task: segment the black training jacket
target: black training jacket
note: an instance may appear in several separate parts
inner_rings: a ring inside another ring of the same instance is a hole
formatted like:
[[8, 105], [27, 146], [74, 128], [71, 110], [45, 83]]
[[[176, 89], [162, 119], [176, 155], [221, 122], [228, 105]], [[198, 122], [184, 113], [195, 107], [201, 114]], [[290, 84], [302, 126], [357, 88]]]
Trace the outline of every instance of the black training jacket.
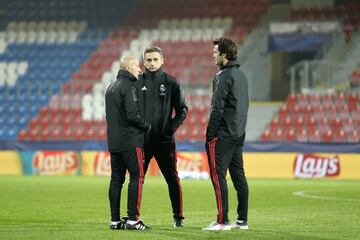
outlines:
[[[151, 72], [147, 70], [141, 75], [136, 83], [138, 90], [142, 92], [139, 96], [139, 102], [142, 102], [140, 108], [147, 122], [151, 123], [151, 130], [145, 137], [145, 143], [162, 142], [173, 142], [174, 140], [173, 134], [182, 123], [186, 117], [188, 109], [185, 103], [184, 94], [179, 84], [175, 78], [167, 74], [160, 68], [156, 72]], [[175, 116], [172, 116], [174, 110]]]
[[225, 65], [220, 67], [220, 71], [215, 76], [213, 82], [213, 95], [211, 105], [211, 110], [210, 117], [206, 133], [207, 140], [217, 137], [232, 142], [239, 143], [243, 143], [245, 136], [245, 130], [247, 122], [247, 115], [249, 106], [248, 83], [244, 75], [240, 69], [240, 64], [236, 61], [230, 61]]
[[150, 126], [144, 119], [139, 112], [137, 90], [134, 84], [137, 79], [128, 72], [126, 71], [120, 70], [117, 76], [117, 80], [107, 88], [105, 96], [106, 110], [107, 132], [108, 147], [110, 152], [115, 152], [127, 150], [136, 147], [143, 147], [144, 133], [147, 132]]

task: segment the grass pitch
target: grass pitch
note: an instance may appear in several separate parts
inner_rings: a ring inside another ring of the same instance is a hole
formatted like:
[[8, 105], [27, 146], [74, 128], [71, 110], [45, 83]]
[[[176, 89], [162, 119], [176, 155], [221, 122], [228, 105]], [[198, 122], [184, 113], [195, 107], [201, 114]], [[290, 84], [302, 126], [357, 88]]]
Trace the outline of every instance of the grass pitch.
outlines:
[[[167, 186], [162, 178], [146, 178], [144, 187], [141, 211], [143, 221], [152, 227], [150, 232], [131, 231], [109, 231], [109, 207], [107, 194], [109, 181], [109, 177], [42, 177], [24, 176], [22, 177], [0, 177], [0, 239], [138, 239], [185, 239], [189, 240], [200, 239], [354, 239], [360, 239], [360, 229], [359, 225], [360, 211], [360, 181], [302, 180], [271, 180], [249, 179], [250, 192], [249, 211], [249, 230], [236, 230], [217, 232], [208, 232], [200, 230], [216, 218], [215, 197], [210, 180], [182, 180], [184, 202], [185, 228], [177, 229], [172, 228], [172, 215], [167, 190]], [[236, 220], [236, 197], [230, 180], [229, 187], [230, 220]], [[127, 184], [123, 192], [121, 211], [122, 215], [126, 215]]]

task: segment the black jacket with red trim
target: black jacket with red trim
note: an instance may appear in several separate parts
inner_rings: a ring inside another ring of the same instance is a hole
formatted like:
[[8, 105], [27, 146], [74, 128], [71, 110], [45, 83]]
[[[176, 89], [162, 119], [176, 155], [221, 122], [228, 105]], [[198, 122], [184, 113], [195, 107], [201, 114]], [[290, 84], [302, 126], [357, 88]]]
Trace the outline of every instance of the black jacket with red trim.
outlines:
[[145, 118], [151, 125], [151, 130], [145, 137], [145, 143], [162, 142], [174, 142], [174, 137], [173, 135], [178, 128], [182, 123], [186, 117], [188, 109], [186, 105], [183, 91], [175, 78], [165, 73], [161, 68], [154, 72], [151, 72], [147, 70], [139, 77], [139, 81], [136, 83], [138, 90], [142, 92], [139, 96], [139, 101], [143, 103], [140, 105], [141, 113], [144, 113]]
[[220, 67], [220, 71], [215, 76], [213, 82], [213, 95], [211, 105], [211, 111], [208, 125], [206, 135], [207, 140], [210, 140], [216, 137], [232, 142], [239, 143], [243, 143], [245, 138], [245, 130], [247, 122], [247, 117], [249, 105], [248, 87], [248, 83], [243, 73], [240, 69], [240, 64], [236, 61], [230, 61], [225, 65]]
[[137, 90], [134, 84], [137, 79], [128, 72], [126, 71], [120, 70], [117, 76], [117, 80], [108, 87], [105, 94], [105, 103], [107, 127], [107, 133], [108, 147], [110, 152], [117, 152], [127, 150], [136, 147], [142, 147], [144, 140], [144, 133], [148, 131], [151, 127], [149, 123], [145, 121], [139, 111], [138, 104], [138, 95]]

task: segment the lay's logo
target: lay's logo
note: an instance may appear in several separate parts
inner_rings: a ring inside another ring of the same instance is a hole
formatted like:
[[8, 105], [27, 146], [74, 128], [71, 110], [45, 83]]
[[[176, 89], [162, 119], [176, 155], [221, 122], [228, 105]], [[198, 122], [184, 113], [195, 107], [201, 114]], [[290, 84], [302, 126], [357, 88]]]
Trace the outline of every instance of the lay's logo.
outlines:
[[35, 171], [38, 175], [73, 175], [77, 172], [79, 164], [79, 158], [76, 152], [70, 151], [36, 151], [33, 160], [33, 167]]
[[330, 177], [339, 176], [340, 172], [340, 161], [338, 156], [326, 157], [321, 157], [314, 154], [297, 154], [294, 164], [294, 177], [299, 178], [317, 178]]
[[177, 160], [178, 158], [177, 165], [177, 169], [180, 171], [200, 171], [201, 167], [202, 167], [201, 164], [200, 160], [196, 158], [191, 159], [190, 157], [185, 155], [177, 154]]
[[104, 175], [109, 176], [111, 173], [110, 157], [110, 153], [108, 152], [98, 152], [95, 157], [94, 166], [94, 174], [97, 175]]

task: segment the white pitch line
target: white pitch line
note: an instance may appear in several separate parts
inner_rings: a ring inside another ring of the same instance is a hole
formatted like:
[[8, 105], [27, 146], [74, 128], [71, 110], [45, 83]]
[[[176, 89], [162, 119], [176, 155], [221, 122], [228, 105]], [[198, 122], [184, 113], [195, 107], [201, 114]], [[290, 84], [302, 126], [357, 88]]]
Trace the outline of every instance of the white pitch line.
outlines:
[[324, 196], [310, 195], [306, 193], [313, 192], [317, 192], [315, 191], [307, 191], [301, 190], [303, 191], [297, 191], [293, 192], [293, 196], [303, 197], [307, 198], [316, 199], [333, 200], [340, 201], [360, 202], [360, 199], [356, 199], [342, 198], [328, 197]]

